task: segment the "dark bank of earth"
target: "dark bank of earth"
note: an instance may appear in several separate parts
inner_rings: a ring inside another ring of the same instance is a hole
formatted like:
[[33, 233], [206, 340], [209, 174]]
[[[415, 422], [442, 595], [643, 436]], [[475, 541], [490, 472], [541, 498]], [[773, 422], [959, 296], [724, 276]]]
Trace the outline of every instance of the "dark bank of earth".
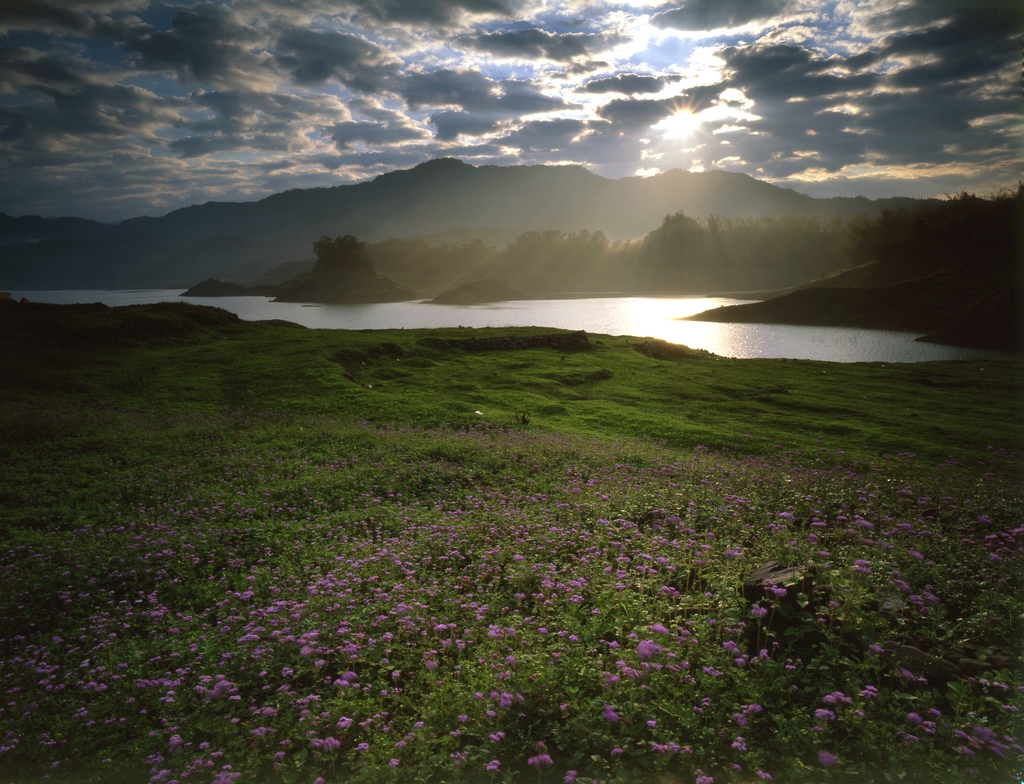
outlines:
[[525, 294], [501, 281], [493, 279], [483, 279], [464, 284], [442, 293], [431, 300], [429, 304], [468, 305], [525, 299], [529, 298]]
[[341, 271], [315, 276], [294, 286], [280, 286], [280, 292], [274, 301], [283, 302], [312, 302], [328, 304], [364, 304], [407, 301], [415, 298], [415, 294], [401, 287], [388, 278], [376, 274], [366, 275]]
[[903, 282], [889, 286], [865, 288], [808, 288], [761, 302], [722, 307], [692, 316], [688, 320], [716, 322], [767, 323], [897, 330], [927, 333], [917, 340], [943, 344], [1011, 352], [1019, 351], [1021, 326], [1010, 279], [982, 286], [963, 280], [955, 272], [945, 272], [923, 279]]
[[851, 227], [849, 239], [854, 252], [873, 261], [760, 302], [714, 309], [688, 318], [696, 321], [779, 323], [816, 326], [838, 326], [923, 332], [922, 341], [1021, 353], [1023, 347], [1021, 238], [1024, 234], [1024, 184], [1014, 193], [986, 200], [964, 194], [953, 199], [908, 210], [884, 211], [878, 219]]
[[238, 296], [257, 296], [274, 297], [280, 293], [280, 287], [273, 285], [256, 285], [250, 286], [234, 283], [221, 281], [214, 278], [209, 278], [193, 286], [180, 295], [186, 297], [215, 297]]

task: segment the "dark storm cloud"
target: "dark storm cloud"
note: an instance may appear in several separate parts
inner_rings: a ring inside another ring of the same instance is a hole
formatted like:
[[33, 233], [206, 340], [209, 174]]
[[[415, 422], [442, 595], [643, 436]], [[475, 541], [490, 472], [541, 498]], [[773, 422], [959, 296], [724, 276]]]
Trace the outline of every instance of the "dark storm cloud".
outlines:
[[794, 4], [791, 0], [690, 0], [679, 7], [657, 13], [652, 17], [651, 24], [661, 28], [671, 28], [683, 30], [707, 30], [737, 27], [753, 21], [760, 21], [770, 19], [780, 15], [791, 9]]
[[600, 108], [598, 112], [599, 116], [613, 123], [615, 127], [635, 130], [647, 128], [672, 114], [674, 110], [672, 99], [653, 100], [649, 99], [614, 99]]
[[422, 130], [413, 125], [396, 123], [360, 121], [359, 122], [350, 121], [336, 124], [327, 130], [330, 137], [341, 151], [351, 150], [356, 142], [362, 142], [369, 146], [388, 146], [405, 141], [423, 139], [427, 134]]
[[229, 7], [206, 2], [178, 11], [171, 20], [171, 28], [167, 31], [150, 30], [124, 40], [122, 44], [125, 50], [138, 56], [138, 66], [147, 70], [173, 72], [182, 83], [195, 82], [221, 87], [239, 86], [255, 82], [269, 75], [260, 73], [265, 68], [263, 59], [251, 51], [254, 46], [262, 42], [262, 36], [252, 27], [240, 21]]
[[612, 124], [611, 130], [642, 131], [671, 115], [682, 110], [697, 113], [710, 106], [725, 88], [721, 83], [692, 88], [676, 96], [662, 99], [614, 99], [598, 109], [598, 115]]
[[333, 78], [358, 91], [370, 93], [380, 90], [396, 72], [396, 67], [385, 51], [375, 44], [355, 35], [298, 28], [290, 28], [278, 37], [276, 47], [281, 53], [276, 56], [277, 62], [291, 74], [294, 82], [304, 86], [321, 84]]
[[332, 107], [319, 98], [308, 98], [286, 94], [236, 90], [203, 92], [191, 95], [190, 107], [208, 110], [213, 116], [186, 124], [187, 129], [192, 135], [172, 141], [167, 147], [183, 157], [192, 158], [226, 150], [281, 152], [299, 149], [304, 145], [307, 127], [311, 118], [331, 111]]
[[440, 141], [451, 141], [461, 135], [470, 136], [479, 136], [496, 131], [500, 127], [501, 119], [493, 115], [482, 115], [461, 111], [442, 111], [430, 116], [429, 122], [436, 130], [436, 138]]
[[414, 109], [425, 107], [455, 107], [459, 109], [436, 112], [430, 116], [430, 123], [436, 130], [436, 138], [440, 141], [451, 141], [460, 136], [479, 136], [496, 131], [511, 117], [556, 110], [568, 106], [562, 99], [545, 95], [532, 83], [513, 80], [492, 80], [475, 71], [442, 70], [429, 73], [409, 75], [401, 91], [408, 105]]
[[[840, 166], [871, 154], [888, 156], [894, 162], [939, 160], [950, 157], [943, 149], [986, 135], [985, 130], [971, 128], [971, 122], [997, 113], [1015, 111], [1020, 102], [1014, 86], [1006, 84], [1000, 73], [1012, 62], [1020, 43], [1003, 26], [1010, 14], [1004, 7], [966, 7], [958, 3], [919, 4], [899, 8], [872, 23], [890, 32], [873, 47], [849, 58], [823, 57], [800, 45], [731, 47], [722, 51], [728, 85], [738, 88], [755, 101], [764, 119], [757, 126], [792, 146], [807, 145], [808, 129], [823, 137], [815, 140], [824, 160]], [[895, 65], [880, 72], [866, 69], [885, 60]], [[934, 25], [921, 30], [905, 25], [926, 20]]]
[[232, 135], [216, 134], [207, 134], [201, 136], [185, 137], [175, 140], [168, 144], [168, 148], [172, 151], [179, 154], [182, 158], [196, 158], [227, 150], [236, 150], [240, 145], [240, 139]]
[[174, 107], [181, 107], [181, 101], [161, 98], [136, 86], [108, 83], [74, 64], [39, 55], [32, 51], [0, 47], [0, 83], [30, 91], [37, 97], [32, 102], [0, 106], [0, 141], [36, 150], [53, 138], [92, 136], [119, 138], [150, 129], [154, 124], [171, 122], [178, 116]]
[[537, 28], [485, 34], [462, 39], [464, 43], [477, 50], [501, 57], [532, 59], [545, 59], [561, 62], [568, 62], [578, 57], [588, 56], [592, 53], [604, 50], [622, 41], [620, 36], [612, 35], [577, 33], [556, 34]]
[[[726, 65], [727, 83], [743, 90], [748, 97], [770, 100], [804, 98], [869, 89], [878, 84], [880, 76], [872, 72], [848, 73], [853, 70], [841, 56], [822, 58], [807, 48], [795, 45], [760, 45], [741, 47], [729, 47], [721, 51], [720, 56]], [[835, 73], [838, 69], [845, 73]]]
[[893, 34], [884, 40], [879, 53], [885, 57], [912, 57], [927, 58], [928, 62], [904, 69], [892, 77], [893, 83], [902, 86], [927, 86], [955, 80], [966, 80], [1004, 68], [1020, 50], [1020, 33], [1024, 28], [1024, 12], [1013, 13], [979, 9], [952, 15], [943, 25]]
[[593, 80], [589, 82], [582, 88], [583, 92], [600, 94], [609, 93], [616, 93], [629, 95], [636, 94], [656, 93], [662, 90], [667, 83], [678, 80], [678, 77], [657, 77], [640, 75], [629, 73], [622, 73], [613, 77]]
[[1024, 22], [1024, 7], [1016, 0], [921, 0], [915, 2], [896, 5], [873, 14], [863, 22], [865, 29], [872, 32], [907, 32], [929, 27], [942, 20], [970, 19], [974, 22], [988, 28], [994, 32], [1002, 31], [1006, 35], [1018, 34]]
[[277, 133], [302, 122], [307, 118], [329, 109], [321, 100], [288, 94], [236, 90], [232, 91], [210, 91], [192, 95], [193, 105], [211, 109], [216, 118], [195, 123], [191, 127], [197, 130], [213, 130], [227, 132], [239, 132], [256, 128]]
[[30, 28], [55, 28], [73, 31], [82, 31], [91, 27], [91, 20], [89, 16], [73, 8], [39, 0], [7, 0], [0, 9], [0, 29], [25, 27]]
[[418, 73], [407, 76], [400, 92], [411, 108], [457, 106], [467, 111], [487, 111], [505, 116], [557, 110], [567, 106], [562, 99], [545, 95], [531, 82], [511, 80], [492, 80], [475, 71], [459, 71], [445, 69], [427, 73]]
[[138, 21], [131, 17], [121, 20], [112, 19], [110, 13], [130, 9], [137, 5], [133, 0], [81, 0], [68, 2], [47, 0], [6, 0], [0, 7], [0, 31], [12, 29], [60, 30], [84, 34], [122, 37], [138, 26]]
[[384, 22], [425, 22], [439, 24], [446, 24], [456, 21], [463, 15], [488, 15], [510, 17], [527, 4], [519, 0], [360, 0], [356, 2], [340, 2], [339, 6], [351, 8], [359, 15], [372, 18]]
[[[836, 173], [850, 166], [871, 165], [879, 168], [905, 166], [935, 167], [950, 165], [996, 166], [1013, 152], [1006, 123], [985, 120], [1000, 115], [1018, 117], [1023, 106], [1016, 87], [1003, 76], [1019, 51], [1019, 38], [1010, 37], [1007, 19], [1021, 20], [999, 4], [966, 7], [961, 3], [917, 3], [871, 19], [871, 28], [880, 35], [866, 50], [848, 58], [824, 57], [805, 46], [790, 45], [730, 47], [722, 50], [726, 78], [722, 86], [736, 87], [753, 100], [761, 120], [752, 124], [761, 134], [736, 140], [733, 148], [741, 151], [744, 159], [768, 176], [782, 178], [799, 175], [809, 167]], [[868, 70], [884, 61], [886, 69]]]
[[562, 119], [530, 121], [501, 140], [503, 146], [518, 148], [523, 152], [540, 153], [562, 158], [572, 145], [572, 140], [588, 129], [588, 123], [581, 120], [566, 118]]

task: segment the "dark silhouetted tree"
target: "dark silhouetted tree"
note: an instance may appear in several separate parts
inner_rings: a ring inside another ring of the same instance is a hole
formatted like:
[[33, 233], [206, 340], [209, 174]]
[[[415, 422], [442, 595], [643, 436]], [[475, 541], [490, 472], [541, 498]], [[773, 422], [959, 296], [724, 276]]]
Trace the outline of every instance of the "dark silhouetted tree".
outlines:
[[324, 234], [312, 244], [317, 260], [314, 270], [314, 274], [329, 274], [333, 276], [350, 275], [375, 275], [374, 265], [368, 253], [366, 244], [352, 235], [339, 236], [333, 239]]

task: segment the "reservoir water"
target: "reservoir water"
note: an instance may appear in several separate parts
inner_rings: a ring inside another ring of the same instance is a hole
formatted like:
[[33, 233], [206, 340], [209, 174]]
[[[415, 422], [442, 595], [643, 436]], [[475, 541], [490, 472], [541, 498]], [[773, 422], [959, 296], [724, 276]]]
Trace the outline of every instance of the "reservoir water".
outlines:
[[915, 362], [937, 360], [1010, 359], [1010, 355], [999, 352], [953, 347], [915, 341], [919, 333], [832, 327], [815, 327], [769, 324], [737, 324], [682, 321], [678, 319], [715, 307], [739, 303], [743, 300], [700, 297], [604, 297], [513, 301], [471, 306], [430, 305], [419, 301], [362, 305], [304, 305], [300, 303], [276, 303], [265, 297], [182, 298], [180, 289], [111, 291], [93, 290], [11, 291], [15, 299], [55, 303], [82, 303], [101, 302], [110, 306], [170, 301], [182, 301], [224, 308], [247, 320], [284, 319], [312, 328], [345, 329], [542, 326], [606, 334], [656, 338], [734, 358], [791, 358], [846, 362]]

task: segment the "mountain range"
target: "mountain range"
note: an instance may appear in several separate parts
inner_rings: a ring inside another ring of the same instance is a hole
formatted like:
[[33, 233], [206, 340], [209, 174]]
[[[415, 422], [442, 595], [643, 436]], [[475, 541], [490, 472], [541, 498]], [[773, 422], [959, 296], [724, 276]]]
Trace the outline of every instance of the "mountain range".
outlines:
[[672, 171], [646, 178], [606, 179], [577, 166], [474, 166], [455, 159], [436, 159], [407, 170], [397, 170], [368, 181], [325, 188], [291, 190], [250, 203], [210, 202], [177, 210], [160, 217], [137, 217], [112, 225], [75, 218], [12, 217], [0, 213], [0, 287], [12, 289], [185, 288], [209, 277], [240, 284], [256, 281], [281, 264], [312, 258], [311, 243], [319, 237], [351, 234], [371, 243], [399, 237], [422, 237], [428, 244], [459, 243], [478, 238], [491, 245], [506, 243], [524, 232], [600, 230], [612, 241], [638, 238], [654, 230], [666, 215], [682, 212], [691, 217], [764, 217], [813, 216], [821, 219], [877, 216], [884, 208], [916, 205], [914, 199], [814, 198], [737, 173]]

